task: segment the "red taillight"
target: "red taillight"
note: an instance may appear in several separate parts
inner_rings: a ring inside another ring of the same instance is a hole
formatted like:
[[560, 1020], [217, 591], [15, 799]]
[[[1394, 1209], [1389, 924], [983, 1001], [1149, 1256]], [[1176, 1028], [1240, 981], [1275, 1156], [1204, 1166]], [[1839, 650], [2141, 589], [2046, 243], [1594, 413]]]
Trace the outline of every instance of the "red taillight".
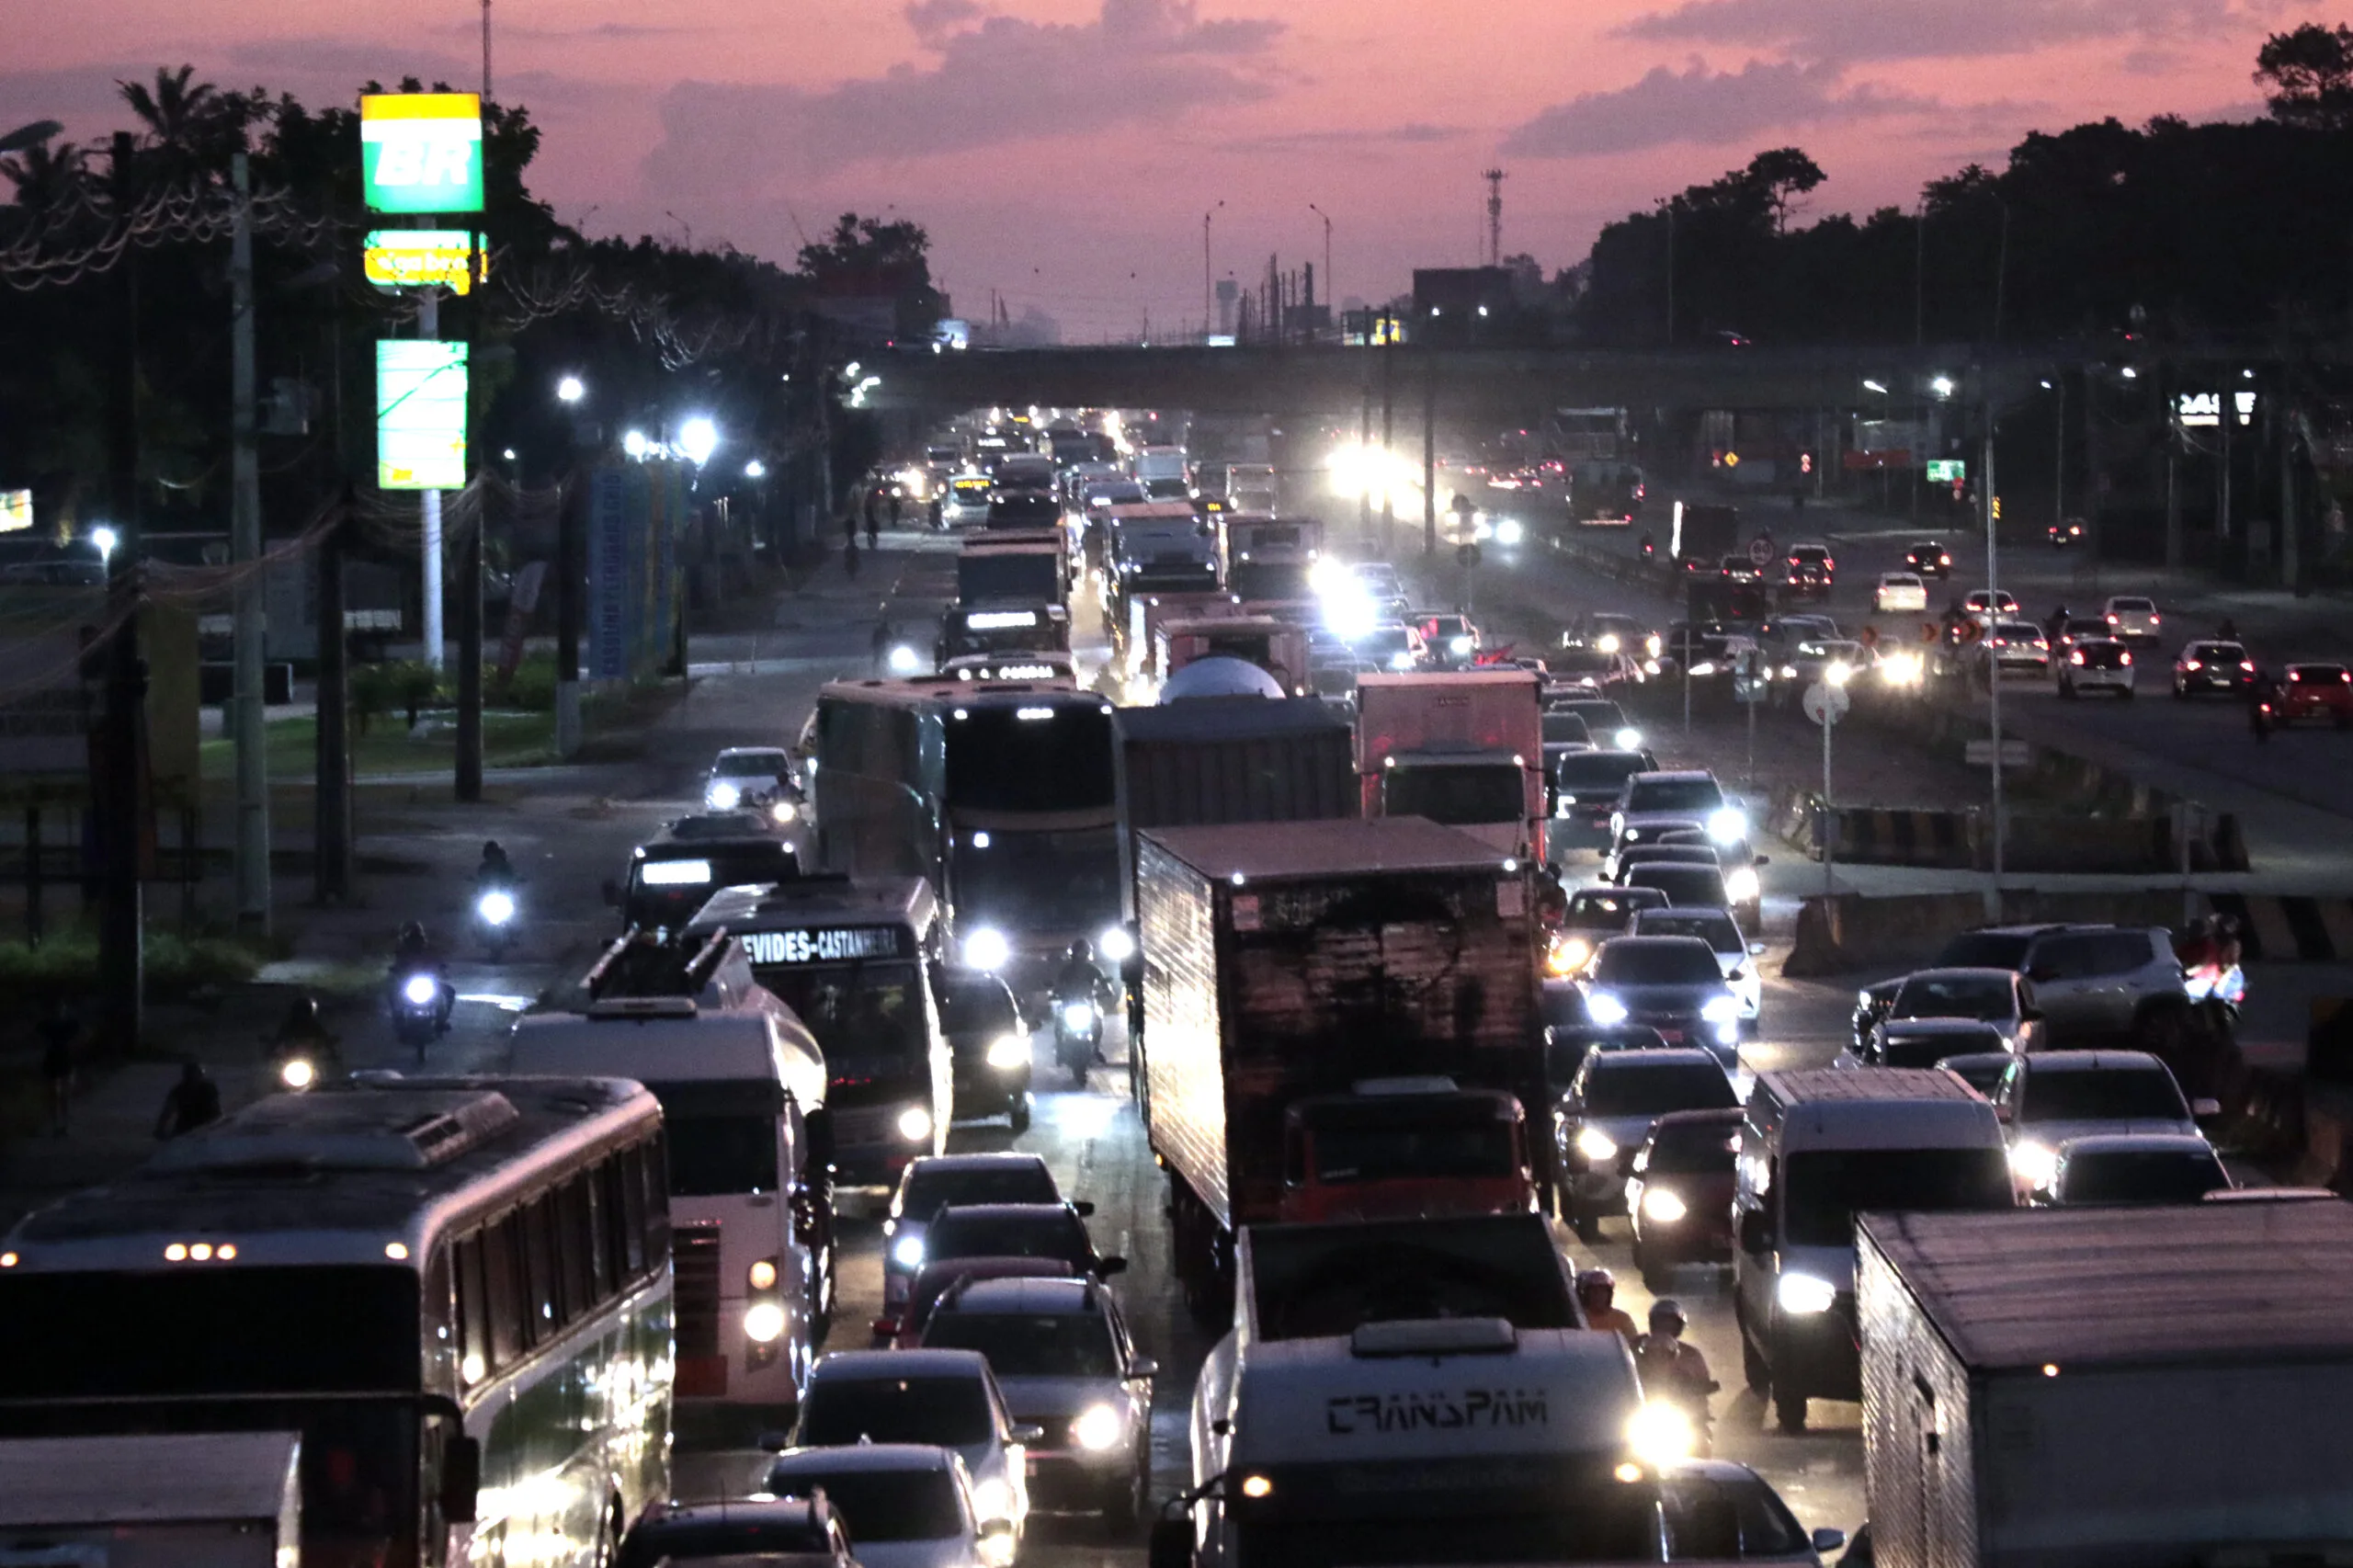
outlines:
[[2348, 683], [2353, 683], [2353, 672], [2340, 672], [2340, 680]]
[[2290, 683], [2299, 683], [2302, 678], [2300, 671], [2291, 670], [2288, 674], [2288, 678]]
[[2188, 659], [2184, 662], [2184, 668], [2188, 671], [2195, 672], [2202, 668], [2200, 662], [2195, 659]]
[[2120, 624], [2120, 619], [2118, 615], [2110, 613], [2105, 617], [2107, 623], [2112, 626]]
[[2071, 663], [2077, 665], [2083, 665], [2086, 662], [2084, 653], [2079, 650], [2071, 653]]
[[2130, 653], [2126, 652], [2121, 656], [2121, 665], [2128, 667], [2132, 664], [2132, 658]]
[[1824, 570], [1835, 570], [1835, 560], [1825, 558], [1823, 564]]
[[2239, 665], [2240, 670], [2244, 672], [2252, 673], [2256, 667], [2251, 662], [2242, 661]]

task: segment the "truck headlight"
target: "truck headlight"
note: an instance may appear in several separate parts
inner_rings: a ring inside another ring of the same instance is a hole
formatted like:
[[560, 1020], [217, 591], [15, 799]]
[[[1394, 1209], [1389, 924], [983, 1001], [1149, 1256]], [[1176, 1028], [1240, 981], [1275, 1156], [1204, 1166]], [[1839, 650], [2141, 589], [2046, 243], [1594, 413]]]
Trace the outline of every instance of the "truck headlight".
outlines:
[[1086, 1450], [1098, 1452], [1111, 1449], [1121, 1439], [1125, 1425], [1117, 1410], [1108, 1404], [1096, 1404], [1086, 1410], [1073, 1425], [1072, 1435], [1077, 1446]]
[[1734, 844], [1746, 836], [1747, 824], [1745, 813], [1735, 807], [1724, 806], [1711, 812], [1706, 821], [1707, 830], [1711, 839], [1720, 844]]
[[1835, 1302], [1836, 1291], [1830, 1282], [1814, 1276], [1800, 1273], [1791, 1273], [1781, 1276], [1777, 1290], [1777, 1300], [1781, 1310], [1795, 1315], [1813, 1315], [1827, 1312]]
[[733, 809], [741, 801], [741, 790], [736, 784], [723, 780], [715, 780], [707, 789], [706, 797], [708, 804], [714, 809], [722, 811]]
[[933, 1118], [927, 1109], [920, 1106], [909, 1108], [900, 1113], [895, 1124], [900, 1136], [906, 1141], [918, 1142], [928, 1140], [932, 1135], [934, 1129]]
[[2018, 1176], [2030, 1187], [2040, 1187], [2048, 1185], [2056, 1175], [2058, 1158], [2055, 1151], [2047, 1145], [2031, 1142], [2021, 1142], [2010, 1150], [2008, 1158], [2011, 1168]]
[[1630, 1450], [1642, 1463], [1656, 1466], [1688, 1458], [1696, 1451], [1696, 1437], [1688, 1415], [1673, 1405], [1653, 1402], [1642, 1403], [1628, 1420], [1625, 1437]]
[[963, 942], [963, 960], [972, 968], [991, 971], [1003, 967], [1011, 958], [1010, 943], [1003, 932], [994, 927], [985, 926], [975, 928]]
[[757, 1344], [765, 1345], [773, 1343], [783, 1334], [786, 1324], [786, 1314], [782, 1306], [773, 1301], [758, 1301], [750, 1306], [744, 1315], [744, 1330], [746, 1337]]
[[1115, 926], [1106, 929], [1097, 940], [1097, 949], [1102, 958], [1114, 964], [1123, 964], [1133, 956], [1135, 949], [1134, 939], [1124, 926]]
[[1725, 884], [1728, 896], [1734, 903], [1745, 903], [1758, 901], [1761, 897], [1761, 881], [1754, 867], [1741, 867], [1735, 869], [1726, 876]]
[[1030, 1042], [1024, 1037], [1014, 1033], [996, 1038], [988, 1047], [985, 1059], [988, 1066], [997, 1071], [1014, 1071], [1029, 1064], [1030, 1058]]
[[1615, 1160], [1620, 1151], [1616, 1142], [1597, 1128], [1587, 1127], [1580, 1131], [1575, 1140], [1576, 1147], [1588, 1160], [1597, 1164], [1607, 1164]]
[[763, 1291], [774, 1289], [779, 1277], [776, 1260], [764, 1258], [754, 1262], [747, 1270], [747, 1284], [752, 1290]]
[[902, 1268], [912, 1270], [919, 1268], [924, 1262], [926, 1252], [925, 1241], [919, 1236], [905, 1236], [897, 1239], [891, 1249], [892, 1261]]
[[1659, 1187], [1646, 1188], [1642, 1200], [1642, 1213], [1649, 1220], [1663, 1224], [1677, 1223], [1688, 1215], [1688, 1206], [1672, 1189]]
[[1613, 1027], [1626, 1022], [1630, 1016], [1630, 1012], [1623, 1001], [1608, 991], [1591, 993], [1586, 1001], [1587, 1013], [1594, 1021], [1606, 1027]]
[[1709, 998], [1700, 1008], [1701, 1017], [1711, 1023], [1721, 1024], [1737, 1021], [1739, 1005], [1735, 997], [1729, 995], [1717, 995]]

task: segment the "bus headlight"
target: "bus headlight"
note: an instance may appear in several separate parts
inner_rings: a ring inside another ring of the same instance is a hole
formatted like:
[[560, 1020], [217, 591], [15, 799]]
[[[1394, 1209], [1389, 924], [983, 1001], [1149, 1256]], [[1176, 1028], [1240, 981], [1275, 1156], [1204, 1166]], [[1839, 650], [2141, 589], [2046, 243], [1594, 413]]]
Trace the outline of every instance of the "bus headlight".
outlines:
[[1751, 866], [1735, 868], [1725, 878], [1726, 892], [1733, 903], [1754, 903], [1761, 898], [1761, 881], [1756, 870]]
[[1111, 1449], [1122, 1437], [1124, 1424], [1118, 1411], [1108, 1404], [1097, 1404], [1086, 1409], [1073, 1425], [1072, 1435], [1077, 1446], [1086, 1450], [1098, 1452]]
[[1745, 813], [1735, 807], [1724, 806], [1711, 812], [1706, 821], [1707, 831], [1711, 838], [1720, 844], [1736, 843], [1746, 835], [1747, 826]]
[[963, 942], [963, 959], [968, 965], [977, 969], [993, 971], [1003, 967], [1011, 958], [1010, 943], [1003, 932], [992, 926], [982, 926], [973, 930]]
[[315, 1065], [307, 1057], [292, 1056], [281, 1062], [278, 1074], [281, 1083], [287, 1089], [301, 1090], [308, 1087], [316, 1080]]
[[1030, 1045], [1026, 1038], [1014, 1034], [1006, 1034], [992, 1041], [986, 1052], [986, 1063], [992, 1069], [1006, 1072], [1015, 1071], [1029, 1064], [1030, 1060]]
[[1790, 1273], [1781, 1277], [1776, 1292], [1778, 1303], [1782, 1311], [1797, 1315], [1813, 1315], [1827, 1312], [1836, 1301], [1836, 1289], [1829, 1281], [1804, 1273]]
[[1597, 1165], [1603, 1165], [1616, 1160], [1620, 1148], [1612, 1139], [1597, 1128], [1588, 1127], [1580, 1131], [1575, 1141], [1577, 1149], [1590, 1161]]
[[912, 1270], [920, 1268], [925, 1259], [926, 1250], [924, 1240], [918, 1236], [900, 1237], [892, 1247], [891, 1256], [893, 1262], [902, 1268]]
[[900, 1113], [895, 1125], [900, 1136], [908, 1142], [920, 1142], [931, 1138], [934, 1129], [933, 1118], [928, 1110], [922, 1107], [910, 1107]]
[[1623, 1001], [1607, 991], [1597, 991], [1587, 996], [1587, 1012], [1593, 1021], [1605, 1027], [1613, 1027], [1626, 1022], [1631, 1015]]
[[1670, 1188], [1653, 1187], [1646, 1189], [1642, 1199], [1642, 1212], [1645, 1218], [1661, 1224], [1676, 1224], [1688, 1215], [1688, 1205]]
[[2058, 1156], [2053, 1149], [2039, 1142], [2022, 1142], [2012, 1148], [2008, 1156], [2010, 1166], [2018, 1177], [2029, 1186], [2039, 1187], [2048, 1185], [2056, 1175]]
[[714, 809], [722, 811], [734, 809], [742, 800], [741, 789], [733, 783], [723, 780], [715, 780], [708, 787], [706, 794], [707, 803]]
[[786, 1324], [786, 1314], [781, 1305], [772, 1301], [755, 1302], [745, 1311], [743, 1328], [747, 1338], [757, 1344], [765, 1345], [773, 1343], [783, 1334]]
[[1696, 1450], [1696, 1438], [1690, 1420], [1679, 1408], [1655, 1402], [1642, 1403], [1628, 1420], [1625, 1437], [1630, 1450], [1640, 1461], [1654, 1466], [1689, 1458]]
[[1097, 940], [1097, 949], [1102, 958], [1113, 964], [1125, 964], [1135, 953], [1135, 942], [1125, 926], [1114, 926], [1106, 929]]
[[763, 1291], [774, 1289], [779, 1278], [778, 1267], [774, 1259], [762, 1259], [753, 1262], [747, 1271], [747, 1281], [749, 1288], [755, 1290]]

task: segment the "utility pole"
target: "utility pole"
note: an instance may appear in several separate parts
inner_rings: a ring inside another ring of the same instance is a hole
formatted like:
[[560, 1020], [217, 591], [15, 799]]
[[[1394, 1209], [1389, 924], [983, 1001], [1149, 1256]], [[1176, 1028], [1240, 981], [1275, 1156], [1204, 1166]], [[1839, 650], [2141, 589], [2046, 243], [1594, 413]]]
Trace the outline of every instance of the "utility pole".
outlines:
[[[129, 1058], [139, 1047], [143, 1025], [143, 911], [140, 856], [145, 772], [143, 706], [147, 676], [139, 640], [139, 567], [143, 552], [139, 415], [138, 256], [135, 248], [124, 252], [114, 359], [119, 380], [111, 410], [109, 451], [117, 545], [108, 555], [108, 619], [115, 628], [95, 660], [106, 693], [93, 759], [92, 798], [99, 911], [98, 986], [104, 1046], [119, 1058]], [[136, 153], [130, 134], [118, 131], [111, 143], [109, 177], [122, 210], [137, 207]]]
[[1435, 414], [1436, 401], [1435, 342], [1426, 344], [1422, 356], [1424, 370], [1423, 446], [1424, 551], [1426, 556], [1435, 556], [1438, 546], [1437, 523], [1437, 505], [1435, 497]]
[[1666, 227], [1666, 290], [1665, 332], [1666, 346], [1671, 348], [1676, 341], [1676, 209], [1671, 200], [1665, 205]]
[[1338, 324], [1339, 296], [1334, 284], [1332, 263], [1332, 221], [1314, 202], [1309, 202], [1308, 206], [1322, 221], [1324, 232], [1324, 266], [1323, 275], [1325, 297], [1335, 325]]
[[[423, 597], [423, 657], [427, 667], [438, 672], [445, 665], [443, 527], [442, 499], [438, 490], [421, 491]], [[438, 338], [438, 291], [430, 284], [418, 292], [417, 336], [426, 341]]]
[[489, 492], [484, 488], [472, 522], [459, 547], [457, 614], [459, 648], [454, 793], [460, 802], [477, 802], [483, 798], [483, 609], [482, 589], [483, 541], [487, 521]]
[[1395, 551], [1394, 513], [1392, 477], [1393, 467], [1393, 359], [1397, 343], [1397, 323], [1393, 312], [1383, 310], [1383, 345], [1381, 355], [1382, 375], [1381, 486], [1381, 545], [1384, 559], [1394, 560]]
[[[571, 476], [560, 494], [556, 561], [557, 588], [557, 655], [556, 753], [567, 760], [577, 753], [581, 743], [580, 662], [582, 549], [582, 522], [588, 497], [590, 469], [584, 455], [575, 449], [575, 461]], [[830, 527], [829, 498], [818, 500], [814, 523], [820, 536]]]
[[230, 273], [232, 302], [232, 424], [231, 559], [235, 571], [232, 713], [235, 759], [236, 811], [234, 846], [235, 919], [241, 930], [266, 935], [269, 929], [272, 900], [265, 719], [262, 541], [256, 429], [254, 278], [248, 154], [241, 150], [232, 155], [232, 179], [235, 200]]
[[1492, 166], [1482, 175], [1489, 188], [1486, 205], [1488, 237], [1488, 267], [1500, 267], [1500, 228], [1502, 210], [1501, 185], [1506, 177], [1505, 170]]
[[1221, 199], [1203, 215], [1203, 244], [1205, 324], [1204, 336], [1205, 345], [1214, 332], [1215, 312], [1211, 241], [1212, 220], [1214, 211], [1225, 204]]
[[[1992, 756], [1991, 765], [1992, 839], [1991, 875], [1986, 902], [1987, 919], [2001, 919], [2006, 836], [2001, 707], [2001, 671], [1988, 641], [1985, 648]], [[1984, 401], [1983, 475], [1980, 496], [1986, 546], [1986, 582], [1989, 594], [1989, 620], [1994, 617], [1998, 599], [1997, 498], [1995, 464], [1995, 410], [1992, 397], [1981, 375], [1978, 381]]]
[[351, 897], [351, 805], [348, 731], [348, 663], [344, 566], [345, 537], [350, 497], [348, 488], [321, 538], [317, 558], [318, 658], [316, 702], [313, 901], [322, 905], [347, 903]]

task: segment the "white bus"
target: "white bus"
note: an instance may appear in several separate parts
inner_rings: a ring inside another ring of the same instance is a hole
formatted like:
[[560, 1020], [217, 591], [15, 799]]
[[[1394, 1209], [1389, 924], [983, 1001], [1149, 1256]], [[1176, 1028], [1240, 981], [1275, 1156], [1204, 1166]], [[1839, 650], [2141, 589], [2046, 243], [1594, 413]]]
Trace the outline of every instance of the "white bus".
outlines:
[[662, 1106], [665, 1124], [674, 1263], [676, 1361], [675, 1390], [682, 1429], [690, 1415], [717, 1414], [714, 1405], [769, 1414], [762, 1426], [786, 1426], [823, 1335], [830, 1230], [820, 1210], [830, 1203], [825, 1158], [813, 1155], [812, 1119], [821, 1123], [826, 1081], [824, 1057], [808, 1031], [789, 1016], [756, 1011], [704, 1014], [687, 997], [629, 997], [594, 1003], [584, 1013], [532, 1014], [518, 1019], [511, 1036], [509, 1067], [517, 1074], [611, 1076], [644, 1082]]
[[451, 1564], [602, 1564], [641, 1512], [668, 1495], [672, 1369], [672, 1284], [663, 1130], [658, 1102], [638, 1085], [606, 1079], [385, 1078], [270, 1097], [173, 1142], [133, 1174], [35, 1211], [0, 1241], [0, 1436], [291, 1431], [301, 1434], [301, 1556], [308, 1568], [438, 1568]]

